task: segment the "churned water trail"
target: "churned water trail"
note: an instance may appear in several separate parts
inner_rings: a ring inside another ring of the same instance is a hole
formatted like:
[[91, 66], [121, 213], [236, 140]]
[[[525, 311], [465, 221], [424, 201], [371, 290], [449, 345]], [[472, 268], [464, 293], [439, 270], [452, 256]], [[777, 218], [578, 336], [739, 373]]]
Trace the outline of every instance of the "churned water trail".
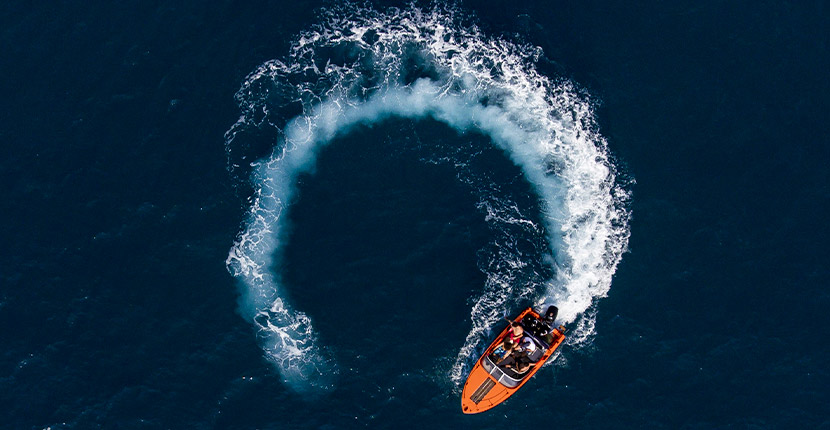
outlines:
[[[593, 332], [593, 316], [588, 311], [595, 299], [606, 294], [628, 240], [627, 192], [618, 184], [605, 141], [597, 131], [590, 102], [566, 80], [549, 78], [538, 73], [533, 66], [540, 50], [484, 35], [459, 12], [447, 9], [424, 11], [416, 8], [383, 12], [351, 6], [328, 12], [322, 24], [300, 35], [286, 58], [267, 62], [248, 76], [236, 96], [243, 115], [225, 135], [231, 173], [250, 179], [255, 189], [247, 219], [227, 259], [228, 270], [240, 281], [240, 312], [256, 326], [261, 346], [289, 386], [296, 390], [313, 392], [334, 386], [337, 367], [332, 354], [319, 344], [310, 318], [287, 301], [279, 272], [286, 211], [292, 199], [298, 174], [313, 170], [316, 154], [336, 136], [346, 134], [353, 126], [377, 123], [393, 117], [436, 120], [462, 132], [482, 132], [518, 166], [541, 200], [543, 226], [535, 225], [509, 197], [499, 195], [497, 188], [480, 186], [480, 208], [496, 231], [511, 231], [500, 226], [520, 227], [532, 235], [544, 235], [546, 264], [552, 267], [551, 275], [534, 282], [517, 282], [514, 273], [530, 257], [512, 248], [510, 234], [502, 235], [483, 268], [488, 278], [471, 309], [471, 328], [446, 377], [459, 385], [488, 329], [508, 312], [516, 297], [530, 298], [539, 306], [557, 304], [563, 324], [579, 320], [573, 339], [587, 339]], [[251, 162], [252, 152], [247, 141], [253, 133], [273, 140], [271, 154]], [[475, 175], [458, 175], [477, 189]]]

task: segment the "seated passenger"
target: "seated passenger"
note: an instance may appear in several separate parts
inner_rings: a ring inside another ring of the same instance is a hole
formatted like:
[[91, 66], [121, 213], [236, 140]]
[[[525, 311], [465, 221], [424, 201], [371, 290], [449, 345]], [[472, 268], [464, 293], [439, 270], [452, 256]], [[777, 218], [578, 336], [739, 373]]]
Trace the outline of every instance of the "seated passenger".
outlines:
[[533, 363], [528, 359], [518, 360], [514, 365], [512, 365], [516, 373], [521, 374], [525, 373], [529, 370]]
[[521, 339], [520, 346], [520, 350], [527, 353], [529, 355], [536, 351], [537, 347], [534, 341], [529, 336], [525, 336]]
[[496, 348], [490, 356], [490, 360], [497, 363], [507, 357], [513, 350], [517, 348], [517, 344], [512, 341], [508, 338], [500, 345]]
[[514, 352], [507, 357], [498, 364], [505, 368], [511, 369], [517, 373], [521, 374], [527, 371], [531, 367], [532, 363], [528, 355], [528, 351], [521, 351], [517, 352]]
[[[493, 352], [503, 349], [504, 353], [499, 360], [504, 360], [510, 353], [512, 351], [517, 348], [524, 334], [524, 329], [518, 322], [511, 322], [511, 330], [508, 332], [503, 341]], [[492, 356], [490, 360], [496, 361], [498, 358], [494, 360]], [[498, 360], [495, 364], [499, 364]]]

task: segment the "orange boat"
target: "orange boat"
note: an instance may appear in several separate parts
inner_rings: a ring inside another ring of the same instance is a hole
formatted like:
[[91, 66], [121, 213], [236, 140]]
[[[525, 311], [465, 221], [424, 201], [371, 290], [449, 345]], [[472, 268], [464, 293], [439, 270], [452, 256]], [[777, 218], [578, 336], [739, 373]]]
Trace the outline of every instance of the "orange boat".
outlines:
[[[530, 307], [525, 310], [503, 330], [475, 364], [464, 386], [461, 401], [462, 411], [466, 414], [474, 414], [488, 410], [503, 402], [517, 391], [541, 368], [563, 341], [565, 330], [563, 326], [551, 329], [559, 309], [551, 305], [543, 318]], [[510, 331], [513, 322], [520, 324], [524, 330], [523, 336], [534, 342], [537, 349], [526, 357], [532, 362], [528, 369], [520, 373], [513, 369], [498, 365], [493, 361], [497, 358], [492, 355], [502, 343]]]

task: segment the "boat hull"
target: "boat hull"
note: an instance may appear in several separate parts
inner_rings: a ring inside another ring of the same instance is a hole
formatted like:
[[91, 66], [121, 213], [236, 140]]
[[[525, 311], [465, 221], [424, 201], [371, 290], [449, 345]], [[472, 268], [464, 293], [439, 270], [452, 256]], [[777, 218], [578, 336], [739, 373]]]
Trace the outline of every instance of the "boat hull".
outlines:
[[[565, 338], [564, 333], [559, 329], [551, 329], [548, 346], [542, 355], [522, 377], [517, 379], [515, 374], [507, 374], [490, 360], [489, 356], [500, 345], [510, 329], [510, 323], [505, 328], [477, 361], [464, 385], [461, 401], [462, 412], [466, 414], [480, 413], [490, 409], [504, 402], [524, 385], [545, 363], [549, 359]], [[540, 315], [531, 308], [527, 308], [513, 321], [520, 322], [528, 315], [540, 319]]]

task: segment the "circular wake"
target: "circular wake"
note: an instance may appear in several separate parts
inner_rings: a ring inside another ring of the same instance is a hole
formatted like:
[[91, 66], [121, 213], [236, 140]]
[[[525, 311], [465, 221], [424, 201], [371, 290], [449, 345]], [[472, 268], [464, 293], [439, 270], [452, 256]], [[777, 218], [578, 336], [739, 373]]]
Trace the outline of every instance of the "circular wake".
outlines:
[[[496, 234], [480, 265], [488, 279], [471, 310], [471, 328], [447, 376], [458, 385], [489, 330], [520, 299], [531, 299], [539, 306], [556, 303], [562, 323], [579, 322], [571, 337], [579, 343], [593, 334], [593, 314], [588, 311], [594, 299], [605, 295], [628, 240], [627, 194], [617, 183], [604, 139], [597, 133], [590, 104], [565, 80], [552, 80], [539, 74], [532, 66], [540, 54], [538, 49], [484, 36], [476, 26], [459, 23], [453, 10], [391, 10], [385, 13], [354, 7], [329, 12], [322, 24], [300, 36], [285, 59], [268, 61], [247, 77], [236, 97], [243, 114], [225, 136], [230, 170], [239, 177], [250, 176], [255, 189], [247, 221], [227, 259], [228, 269], [241, 282], [240, 312], [256, 326], [263, 350], [289, 385], [299, 391], [332, 386], [337, 368], [331, 354], [318, 344], [310, 319], [285, 301], [279, 273], [284, 214], [292, 200], [298, 174], [312, 170], [317, 152], [335, 137], [358, 125], [373, 124], [391, 117], [437, 120], [461, 132], [474, 131], [484, 134], [519, 166], [541, 201], [543, 225], [532, 223], [514, 199], [467, 168], [462, 150], [451, 162], [458, 167], [458, 179], [470, 184], [479, 196], [479, 207]], [[548, 271], [528, 277], [523, 268], [540, 265], [533, 253], [522, 252], [516, 242], [517, 233], [540, 237]], [[274, 142], [266, 155], [249, 142], [259, 139]]]

